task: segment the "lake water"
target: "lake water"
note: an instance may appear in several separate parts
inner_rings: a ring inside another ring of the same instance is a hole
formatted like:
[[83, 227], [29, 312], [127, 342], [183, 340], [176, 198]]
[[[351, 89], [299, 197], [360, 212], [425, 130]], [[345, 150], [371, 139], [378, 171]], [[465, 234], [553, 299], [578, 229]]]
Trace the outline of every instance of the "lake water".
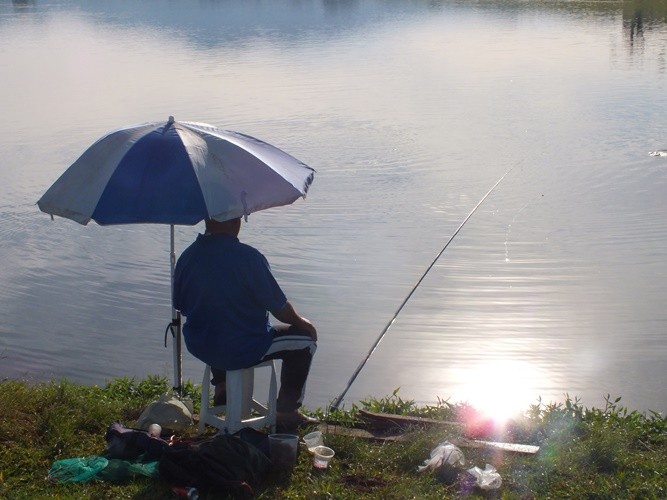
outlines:
[[[240, 236], [263, 251], [295, 307], [318, 326], [320, 345], [308, 385], [306, 407], [325, 406], [342, 392], [352, 374], [408, 294], [474, 206], [506, 171], [513, 169], [464, 226], [421, 283], [347, 393], [345, 406], [371, 395], [381, 397], [400, 387], [399, 396], [425, 404], [441, 399], [467, 402], [499, 413], [525, 409], [538, 400], [562, 402], [567, 394], [599, 408], [607, 394], [633, 409], [667, 411], [667, 158], [647, 154], [667, 147], [667, 9], [664, 2], [390, 1], [370, 0], [144, 2], [55, 0], [0, 2], [0, 143], [2, 180], [0, 192], [0, 376], [40, 380], [63, 377], [98, 385], [113, 377], [173, 376], [171, 343], [164, 347], [164, 331], [169, 319], [169, 228], [164, 226], [86, 227], [41, 213], [34, 202], [95, 139], [123, 125], [176, 117], [249, 133], [281, 147], [318, 170], [308, 198], [289, 206], [251, 215]], [[201, 232], [201, 226], [176, 228], [178, 254]], [[199, 383], [203, 365], [185, 352], [184, 377]]]

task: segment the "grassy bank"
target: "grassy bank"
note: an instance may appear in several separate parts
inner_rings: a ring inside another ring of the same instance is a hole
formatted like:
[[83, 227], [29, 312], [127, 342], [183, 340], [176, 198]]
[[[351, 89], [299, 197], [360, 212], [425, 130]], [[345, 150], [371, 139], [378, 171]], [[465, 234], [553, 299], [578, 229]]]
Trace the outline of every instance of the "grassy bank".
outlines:
[[[366, 401], [346, 411], [339, 411], [328, 417], [348, 427], [359, 426], [359, 409], [425, 417], [461, 424], [456, 426], [434, 426], [409, 432], [402, 442], [371, 441], [334, 433], [325, 434], [326, 443], [337, 451], [328, 473], [314, 475], [307, 452], [300, 453], [298, 464], [291, 474], [272, 474], [260, 492], [258, 498], [395, 498], [577, 498], [667, 498], [667, 420], [655, 412], [642, 414], [622, 408], [619, 400], [608, 400], [604, 409], [586, 409], [570, 398], [559, 404], [537, 404], [527, 409], [525, 415], [500, 427], [482, 418], [471, 407], [443, 402], [432, 406], [419, 407], [395, 394]], [[117, 420], [131, 427], [145, 407], [168, 390], [167, 379], [149, 378], [142, 381], [122, 379], [111, 382], [106, 387], [82, 386], [63, 381], [32, 385], [17, 381], [0, 382], [0, 498], [23, 499], [137, 498], [154, 499], [176, 498], [168, 485], [155, 479], [138, 477], [122, 485], [99, 481], [86, 484], [52, 484], [45, 478], [55, 460], [101, 454], [106, 444], [104, 434], [109, 424]], [[540, 446], [539, 452], [531, 455], [461, 447], [467, 463], [452, 485], [445, 484], [439, 474], [430, 471], [420, 474], [416, 471], [438, 443], [463, 435]], [[501, 489], [485, 492], [475, 487], [465, 469], [476, 466], [483, 469], [486, 463], [493, 465], [502, 477]], [[197, 387], [190, 384], [185, 389], [186, 396], [198, 402]]]

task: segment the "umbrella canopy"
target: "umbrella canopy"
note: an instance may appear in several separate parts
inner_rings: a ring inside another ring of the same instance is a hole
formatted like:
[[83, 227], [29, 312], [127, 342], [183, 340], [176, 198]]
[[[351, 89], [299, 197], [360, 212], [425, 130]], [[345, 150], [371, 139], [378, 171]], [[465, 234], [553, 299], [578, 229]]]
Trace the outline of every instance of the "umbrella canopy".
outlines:
[[[223, 221], [272, 207], [290, 204], [300, 197], [305, 197], [314, 176], [314, 170], [285, 152], [263, 141], [241, 133], [220, 129], [204, 123], [177, 122], [170, 116], [167, 122], [152, 122], [121, 128], [102, 137], [86, 150], [56, 181], [37, 202], [39, 209], [49, 214], [66, 217], [86, 226], [91, 219], [101, 225], [151, 223], [171, 225], [171, 267], [172, 287], [175, 261], [174, 244], [174, 225], [194, 225], [208, 217]], [[174, 340], [175, 388], [180, 391], [182, 381], [180, 312], [173, 310], [170, 326]]]
[[68, 218], [85, 225], [92, 219], [100, 225], [142, 223], [193, 225], [207, 218], [214, 218], [221, 221], [249, 214], [262, 209], [288, 204], [305, 195], [313, 179], [314, 170], [285, 152], [261, 140], [236, 132], [222, 130], [204, 123], [176, 122], [171, 116], [167, 122], [154, 122], [123, 128], [107, 134], [92, 145], [48, 190], [38, 202], [39, 209], [47, 213]]

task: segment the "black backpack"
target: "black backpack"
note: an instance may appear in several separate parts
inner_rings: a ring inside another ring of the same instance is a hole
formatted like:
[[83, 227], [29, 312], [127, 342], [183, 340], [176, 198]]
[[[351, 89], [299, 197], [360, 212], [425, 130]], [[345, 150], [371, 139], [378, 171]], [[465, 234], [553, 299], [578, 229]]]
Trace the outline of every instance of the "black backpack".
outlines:
[[220, 435], [198, 443], [172, 446], [162, 454], [159, 463], [159, 474], [161, 479], [177, 486], [194, 487], [203, 492], [212, 491], [224, 492], [239, 498], [250, 498], [254, 496], [253, 486], [258, 486], [268, 474], [271, 462], [267, 456], [255, 446], [235, 435]]
[[169, 448], [169, 443], [158, 437], [153, 437], [149, 435], [147, 431], [126, 427], [119, 422], [114, 422], [106, 429], [105, 438], [107, 443], [103, 457], [110, 459], [135, 460], [140, 460], [144, 462], [157, 461], [165, 450]]

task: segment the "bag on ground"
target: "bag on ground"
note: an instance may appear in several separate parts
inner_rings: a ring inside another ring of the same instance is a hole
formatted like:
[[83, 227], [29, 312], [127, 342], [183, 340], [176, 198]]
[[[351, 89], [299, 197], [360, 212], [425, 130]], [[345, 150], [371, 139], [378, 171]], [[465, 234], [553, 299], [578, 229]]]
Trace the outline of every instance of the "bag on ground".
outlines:
[[270, 459], [255, 446], [234, 435], [221, 435], [197, 444], [185, 445], [173, 445], [162, 454], [159, 465], [159, 473], [161, 479], [177, 486], [185, 486], [194, 487], [202, 491], [213, 490], [222, 490], [241, 498], [245, 498], [254, 496], [253, 487], [258, 485], [265, 479], [270, 467]]
[[136, 424], [137, 428], [146, 429], [152, 424], [158, 424], [164, 429], [175, 431], [185, 431], [193, 425], [192, 410], [191, 405], [187, 402], [171, 394], [164, 394], [160, 398], [149, 405], [140, 416]]
[[105, 457], [111, 459], [134, 460], [139, 459], [144, 462], [157, 461], [165, 450], [169, 447], [168, 443], [160, 438], [151, 436], [147, 432], [140, 429], [129, 428], [124, 426], [118, 422], [114, 422], [108, 428], [106, 432], [105, 437], [107, 443], [104, 454]]

